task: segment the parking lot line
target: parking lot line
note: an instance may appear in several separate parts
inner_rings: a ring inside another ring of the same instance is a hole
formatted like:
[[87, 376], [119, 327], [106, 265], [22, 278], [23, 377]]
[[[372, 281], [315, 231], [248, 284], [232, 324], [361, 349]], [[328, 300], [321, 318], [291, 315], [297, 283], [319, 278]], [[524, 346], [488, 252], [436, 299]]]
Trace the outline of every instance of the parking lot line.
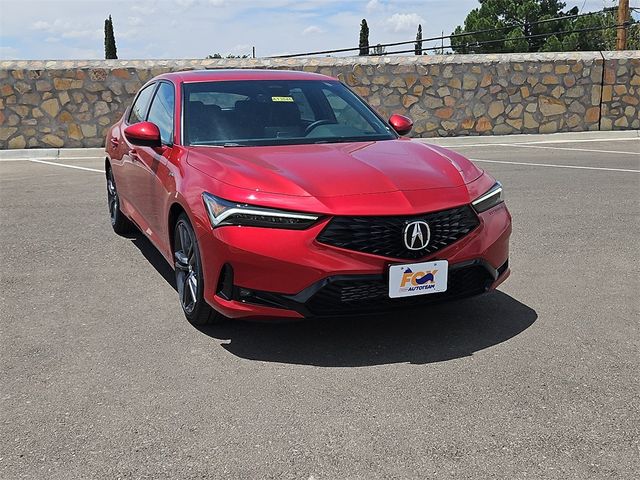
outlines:
[[[572, 165], [566, 165], [526, 162], [504, 161], [498, 160], [476, 159], [470, 159], [475, 162], [480, 162], [515, 165], [559, 168], [572, 169], [619, 172], [640, 173], [640, 170], [615, 168], [599, 167]], [[28, 161], [30, 162], [75, 169], [100, 173], [104, 173], [104, 171], [100, 169], [71, 165], [43, 160], [37, 159], [3, 159], [2, 161], [8, 162], [19, 161]], [[68, 160], [77, 160], [76, 158]], [[630, 153], [628, 152], [619, 152], [622, 153]], [[588, 152], [592, 150], [584, 150]]]
[[72, 165], [68, 165], [60, 163], [53, 162], [42, 160], [33, 159], [29, 159], [28, 161], [36, 163], [40, 163], [50, 165], [63, 167], [82, 170], [96, 172], [100, 173], [104, 173], [104, 171], [103, 170], [91, 168]]
[[[489, 142], [485, 143], [467, 144], [462, 143], [450, 145], [438, 145], [445, 148], [477, 147], [506, 146], [531, 145], [558, 144], [585, 143], [599, 142], [604, 143], [626, 141], [633, 141], [640, 142], [640, 138], [611, 138], [609, 139], [583, 139], [536, 141], [523, 142], [503, 143], [493, 143]], [[427, 138], [422, 140], [428, 143], [432, 140]]]
[[522, 142], [514, 142], [520, 144], [546, 144], [569, 143], [582, 143], [601, 142], [624, 141], [640, 141], [640, 138], [636, 137], [631, 138], [627, 137], [620, 137], [616, 138], [605, 138], [585, 139], [547, 140], [541, 140]]
[[626, 169], [587, 166], [569, 165], [548, 164], [538, 163], [521, 162], [507, 161], [489, 160], [479, 159], [470, 159], [474, 162], [483, 162], [501, 164], [547, 167], [560, 168], [573, 169], [605, 171], [625, 172], [636, 173], [640, 173], [640, 170]]
[[634, 155], [640, 155], [640, 152], [617, 151], [594, 149], [590, 149], [570, 147], [564, 147], [548, 146], [528, 144], [512, 144], [509, 146], [524, 148], [547, 149], [558, 150], [573, 151], [590, 152], [611, 154]]
[[[52, 157], [42, 157], [28, 158], [0, 158], [0, 162], [10, 162], [31, 161], [43, 161], [48, 160]], [[74, 160], [72, 161], [81, 160], [99, 160], [103, 157], [89, 156], [85, 156], [83, 157], [58, 157], [57, 160]]]

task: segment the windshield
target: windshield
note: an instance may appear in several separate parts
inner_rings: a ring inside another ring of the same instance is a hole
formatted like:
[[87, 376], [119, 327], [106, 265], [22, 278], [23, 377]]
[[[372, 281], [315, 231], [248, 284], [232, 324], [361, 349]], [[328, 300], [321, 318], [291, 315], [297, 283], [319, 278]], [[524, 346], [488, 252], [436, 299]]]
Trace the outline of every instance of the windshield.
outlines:
[[384, 140], [397, 138], [390, 128], [373, 113], [369, 107], [347, 88], [338, 81], [296, 80], [257, 80], [253, 81], [228, 81], [184, 84], [183, 90], [184, 100], [184, 145], [236, 146], [253, 145], [276, 145]]

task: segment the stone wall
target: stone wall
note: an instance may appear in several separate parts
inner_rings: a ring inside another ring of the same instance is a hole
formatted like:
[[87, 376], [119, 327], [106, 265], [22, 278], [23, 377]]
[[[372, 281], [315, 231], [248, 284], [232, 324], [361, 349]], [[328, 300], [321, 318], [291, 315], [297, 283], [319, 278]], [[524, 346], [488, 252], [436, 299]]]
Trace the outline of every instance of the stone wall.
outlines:
[[640, 129], [639, 111], [640, 97], [640, 51], [631, 52], [546, 54], [354, 57], [290, 59], [103, 61], [0, 61], [0, 148], [69, 147], [94, 147], [103, 145], [106, 128], [120, 117], [141, 85], [162, 72], [192, 69], [238, 68], [272, 68], [302, 70], [327, 74], [338, 78], [350, 86], [386, 118], [393, 112], [407, 115], [415, 121], [413, 136], [479, 135], [623, 129]]
[[640, 129], [640, 52], [636, 51], [635, 54], [605, 54], [605, 69], [603, 78], [601, 130]]

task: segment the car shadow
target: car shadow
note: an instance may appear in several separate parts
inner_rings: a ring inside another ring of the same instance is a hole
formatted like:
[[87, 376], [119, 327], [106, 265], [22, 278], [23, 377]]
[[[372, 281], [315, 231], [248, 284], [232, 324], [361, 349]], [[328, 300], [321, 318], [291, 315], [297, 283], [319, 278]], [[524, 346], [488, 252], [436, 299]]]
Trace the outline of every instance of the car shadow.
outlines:
[[141, 233], [138, 232], [135, 236], [130, 237], [132, 243], [142, 254], [147, 260], [173, 289], [177, 291], [177, 287], [175, 281], [175, 275], [173, 269], [159, 251], [153, 245], [148, 238]]
[[345, 367], [368, 366], [399, 363], [426, 364], [470, 356], [476, 352], [506, 341], [527, 329], [536, 321], [537, 315], [534, 310], [504, 293], [495, 291], [484, 295], [451, 303], [382, 315], [333, 318], [316, 318], [298, 322], [280, 323], [236, 321], [199, 329], [203, 333], [223, 342], [222, 347], [240, 358], [272, 362], [329, 367]]
[[[502, 292], [494, 291], [484, 295], [449, 303], [428, 306], [424, 308], [374, 315], [307, 319], [302, 321], [276, 322], [229, 321], [215, 326], [197, 328], [200, 332], [219, 341], [222, 347], [235, 356], [246, 359], [282, 363], [328, 367], [351, 367], [381, 365], [396, 363], [426, 364], [470, 356], [479, 351], [507, 341], [530, 327], [538, 319], [535, 310]], [[132, 242], [175, 290], [173, 271], [162, 256], [143, 235]]]

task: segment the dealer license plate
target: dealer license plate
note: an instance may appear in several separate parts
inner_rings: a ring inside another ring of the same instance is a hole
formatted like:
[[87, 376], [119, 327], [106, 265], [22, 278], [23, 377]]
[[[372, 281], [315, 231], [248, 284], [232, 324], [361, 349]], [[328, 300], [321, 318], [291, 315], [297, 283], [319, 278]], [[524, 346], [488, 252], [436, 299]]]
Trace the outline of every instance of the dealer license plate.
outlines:
[[436, 293], [447, 291], [448, 271], [448, 261], [444, 260], [436, 261], [418, 263], [401, 265], [391, 265], [389, 272], [389, 297], [395, 298]]

